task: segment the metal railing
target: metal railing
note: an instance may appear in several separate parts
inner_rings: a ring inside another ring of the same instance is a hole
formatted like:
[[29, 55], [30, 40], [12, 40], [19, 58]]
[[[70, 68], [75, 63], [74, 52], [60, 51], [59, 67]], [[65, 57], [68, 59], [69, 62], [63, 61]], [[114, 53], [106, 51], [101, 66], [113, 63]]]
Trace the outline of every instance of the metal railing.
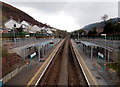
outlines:
[[50, 40], [52, 38], [14, 38], [4, 39], [3, 37], [2, 41], [2, 45], [9, 45], [11, 47], [9, 48], [14, 48], [22, 46], [29, 44], [40, 42], [47, 40]]
[[[116, 39], [117, 40], [113, 39], [107, 39], [106, 42], [106, 46], [114, 49], [120, 50], [120, 40]], [[104, 38], [100, 39], [102, 38], [82, 38], [79, 40], [89, 41], [87, 42], [95, 43], [96, 44], [104, 47], [105, 45], [105, 39]]]

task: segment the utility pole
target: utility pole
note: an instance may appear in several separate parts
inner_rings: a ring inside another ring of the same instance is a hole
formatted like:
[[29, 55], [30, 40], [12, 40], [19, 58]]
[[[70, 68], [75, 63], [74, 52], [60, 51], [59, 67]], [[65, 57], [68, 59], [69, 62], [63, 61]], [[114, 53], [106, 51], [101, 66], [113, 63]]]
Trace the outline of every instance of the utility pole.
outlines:
[[14, 38], [15, 48], [16, 46], [16, 40], [15, 35], [16, 37], [15, 32], [16, 24], [15, 24], [13, 19], [12, 18], [13, 22], [13, 26], [12, 30], [13, 29]]
[[79, 39], [79, 32], [78, 34], [78, 41]]

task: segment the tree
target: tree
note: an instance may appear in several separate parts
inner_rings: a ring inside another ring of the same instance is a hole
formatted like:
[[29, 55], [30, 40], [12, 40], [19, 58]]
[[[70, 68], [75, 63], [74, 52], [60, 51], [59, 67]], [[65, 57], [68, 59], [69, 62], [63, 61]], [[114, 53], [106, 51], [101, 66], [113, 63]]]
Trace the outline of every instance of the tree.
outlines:
[[19, 27], [21, 28], [16, 28], [16, 30], [19, 34], [19, 32], [23, 32], [23, 28]]
[[39, 33], [43, 34], [47, 33], [47, 31], [42, 29]]
[[96, 27], [95, 27], [91, 30], [89, 30], [88, 35], [88, 36], [92, 37], [90, 36], [96, 36], [97, 34]]
[[120, 23], [116, 23], [114, 27], [114, 29], [115, 27], [114, 32], [120, 32]]
[[92, 32], [93, 31], [89, 30], [88, 35], [90, 38], [92, 36]]
[[105, 14], [100, 18], [106, 23], [107, 18], [108, 20], [108, 15], [106, 14]]
[[114, 32], [114, 24], [111, 22], [110, 22], [106, 23], [106, 25], [104, 27], [104, 28], [103, 32], [107, 34], [115, 33]]
[[84, 30], [81, 29], [76, 32], [79, 33], [81, 36], [84, 32], [84, 36], [88, 35], [86, 34], [88, 33]]

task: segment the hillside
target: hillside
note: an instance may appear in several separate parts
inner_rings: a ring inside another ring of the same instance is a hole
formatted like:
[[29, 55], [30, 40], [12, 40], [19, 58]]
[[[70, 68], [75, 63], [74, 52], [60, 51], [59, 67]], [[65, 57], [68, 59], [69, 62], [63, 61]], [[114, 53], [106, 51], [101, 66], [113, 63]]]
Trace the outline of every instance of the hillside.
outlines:
[[[0, 14], [0, 19], [2, 19], [2, 24], [6, 21], [12, 17], [14, 20], [19, 21], [20, 21], [20, 22], [24, 20], [34, 25], [36, 24], [36, 25], [40, 26], [44, 27], [42, 26], [47, 26], [47, 25], [40, 22], [39, 22], [32, 17], [30, 16], [26, 13], [22, 11], [17, 8], [5, 3], [0, 1], [0, 6], [2, 10], [2, 14]], [[0, 23], [0, 25], [1, 25], [1, 24]]]
[[[105, 24], [102, 20], [102, 22], [93, 23], [85, 26], [81, 29], [85, 30], [89, 31], [89, 30], [94, 28], [95, 27], [99, 29], [102, 29], [105, 25]], [[115, 18], [107, 20], [108, 23], [108, 21], [115, 22], [119, 22], [120, 20], [120, 18]]]

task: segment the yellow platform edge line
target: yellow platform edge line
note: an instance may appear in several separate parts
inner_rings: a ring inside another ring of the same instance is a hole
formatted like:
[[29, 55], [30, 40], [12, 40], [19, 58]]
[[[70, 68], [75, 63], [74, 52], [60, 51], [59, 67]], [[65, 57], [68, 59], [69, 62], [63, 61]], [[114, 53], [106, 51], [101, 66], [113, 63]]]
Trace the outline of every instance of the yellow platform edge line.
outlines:
[[[94, 83], [94, 84], [89, 83], [91, 84], [89, 85], [94, 85], [98, 86], [99, 85], [97, 81], [95, 79], [93, 75], [90, 71], [88, 67], [82, 58], [80, 54], [75, 46], [74, 44], [73, 46], [74, 41], [72, 40], [71, 39], [72, 45], [77, 54], [80, 58], [81, 62], [83, 63], [88, 72]], [[86, 73], [86, 72], [85, 71], [85, 73]]]

